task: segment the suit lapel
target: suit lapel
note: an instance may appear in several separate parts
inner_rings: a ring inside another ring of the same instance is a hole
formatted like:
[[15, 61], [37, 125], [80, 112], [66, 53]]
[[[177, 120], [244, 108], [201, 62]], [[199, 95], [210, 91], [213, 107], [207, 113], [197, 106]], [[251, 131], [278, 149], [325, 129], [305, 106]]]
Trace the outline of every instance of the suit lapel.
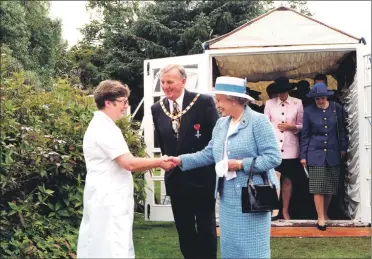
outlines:
[[170, 113], [169, 101], [168, 98], [164, 98], [163, 101], [163, 103], [167, 111]]
[[[166, 109], [169, 113], [171, 113], [170, 108], [170, 104], [168, 98], [165, 98], [164, 101], [164, 105]], [[172, 130], [173, 133], [172, 120], [169, 116], [168, 117], [165, 113], [165, 115], [167, 118], [167, 125], [169, 125], [169, 126]], [[176, 138], [175, 139], [176, 141]]]
[[[177, 150], [179, 150], [180, 146], [186, 135], [187, 131], [190, 127], [189, 125], [191, 121], [194, 110], [192, 107], [189, 111], [184, 114], [181, 118], [181, 124], [178, 141]], [[194, 97], [191, 93], [185, 90], [184, 98], [183, 101], [182, 110], [185, 110], [188, 105], [190, 104]]]
[[[164, 106], [169, 113], [170, 113], [170, 106], [168, 98], [164, 98], [163, 102]], [[164, 113], [164, 114], [167, 119], [167, 125], [172, 128], [172, 120], [169, 116]]]

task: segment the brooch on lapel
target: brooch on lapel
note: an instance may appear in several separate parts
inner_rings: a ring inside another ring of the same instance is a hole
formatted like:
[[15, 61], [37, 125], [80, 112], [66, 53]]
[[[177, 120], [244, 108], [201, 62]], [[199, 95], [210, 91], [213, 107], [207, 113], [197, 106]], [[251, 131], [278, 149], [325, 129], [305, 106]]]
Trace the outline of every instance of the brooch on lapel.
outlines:
[[200, 128], [200, 124], [195, 124], [194, 127], [195, 130], [197, 131], [195, 136], [198, 138], [202, 135], [199, 133]]

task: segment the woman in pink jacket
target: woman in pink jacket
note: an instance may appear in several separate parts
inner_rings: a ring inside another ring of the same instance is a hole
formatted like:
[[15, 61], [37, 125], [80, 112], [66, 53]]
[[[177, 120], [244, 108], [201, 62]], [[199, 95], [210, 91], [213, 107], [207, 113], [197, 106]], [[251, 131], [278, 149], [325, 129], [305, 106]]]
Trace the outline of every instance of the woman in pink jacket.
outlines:
[[[303, 169], [300, 163], [299, 156], [300, 152], [298, 134], [302, 129], [303, 106], [301, 100], [293, 97], [289, 96], [288, 92], [294, 88], [287, 78], [281, 77], [276, 80], [274, 92], [278, 94], [278, 97], [268, 100], [266, 103], [264, 112], [267, 116], [274, 127], [277, 139], [282, 155], [282, 162], [280, 166], [275, 169], [278, 171], [283, 179], [281, 188], [282, 192], [282, 200], [283, 202], [282, 213], [284, 220], [289, 220], [290, 216], [288, 210], [292, 194], [292, 180], [296, 178], [296, 174], [303, 173]], [[278, 216], [273, 214], [272, 220], [278, 219]]]

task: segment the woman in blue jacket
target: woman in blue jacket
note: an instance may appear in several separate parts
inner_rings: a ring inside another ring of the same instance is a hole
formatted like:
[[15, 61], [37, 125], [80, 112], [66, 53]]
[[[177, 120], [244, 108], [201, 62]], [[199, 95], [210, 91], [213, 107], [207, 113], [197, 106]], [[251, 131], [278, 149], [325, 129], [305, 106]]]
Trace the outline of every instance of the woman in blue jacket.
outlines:
[[314, 195], [314, 200], [316, 209], [318, 216], [317, 228], [322, 231], [326, 230], [326, 220], [328, 219], [327, 212], [332, 196], [337, 194], [338, 188], [339, 171], [340, 159], [346, 154], [347, 145], [344, 128], [344, 114], [342, 106], [336, 103], [327, 100], [328, 96], [333, 95], [333, 91], [328, 91], [327, 85], [323, 83], [315, 83], [307, 96], [315, 99], [315, 103], [305, 108], [303, 119], [303, 126], [301, 138], [301, 146], [300, 155], [302, 166], [309, 166], [309, 192]]
[[[222, 258], [270, 258], [270, 235], [271, 217], [270, 212], [258, 213], [242, 213], [241, 195], [243, 187], [247, 186], [248, 175], [253, 159], [257, 158], [253, 171], [267, 173], [270, 180], [277, 188], [280, 186], [273, 169], [281, 163], [281, 155], [273, 127], [265, 115], [255, 112], [247, 105], [249, 101], [254, 99], [245, 94], [246, 88], [245, 80], [233, 77], [219, 77], [216, 81], [214, 93], [217, 107], [224, 117], [218, 120], [213, 131], [212, 139], [207, 147], [198, 153], [182, 155], [177, 158], [172, 158], [180, 166], [183, 171], [216, 163], [216, 180], [220, 182], [218, 189], [220, 196], [220, 245]], [[253, 179], [255, 183], [262, 183], [262, 178], [255, 174]]]

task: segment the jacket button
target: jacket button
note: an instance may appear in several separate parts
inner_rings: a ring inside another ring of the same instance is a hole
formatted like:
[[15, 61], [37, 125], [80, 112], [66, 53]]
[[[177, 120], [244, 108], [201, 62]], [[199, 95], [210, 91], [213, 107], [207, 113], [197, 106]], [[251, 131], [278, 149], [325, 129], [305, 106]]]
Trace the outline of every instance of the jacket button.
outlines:
[[281, 114], [284, 115], [284, 113]]
[[324, 118], [324, 120], [327, 120], [327, 118]]
[[282, 123], [285, 123], [283, 120]]
[[326, 111], [327, 110], [323, 110], [324, 114]]
[[325, 144], [327, 144], [327, 141], [324, 141]]
[[327, 150], [328, 149], [324, 149], [325, 153]]
[[283, 148], [281, 151], [282, 152], [284, 152]]
[[280, 142], [283, 142], [283, 140], [280, 140]]
[[284, 131], [281, 131], [281, 133], [284, 133]]
[[284, 107], [284, 104], [282, 104], [282, 107]]
[[325, 128], [328, 128], [326, 125]]
[[328, 136], [327, 132], [326, 134], [325, 132], [325, 136]]

